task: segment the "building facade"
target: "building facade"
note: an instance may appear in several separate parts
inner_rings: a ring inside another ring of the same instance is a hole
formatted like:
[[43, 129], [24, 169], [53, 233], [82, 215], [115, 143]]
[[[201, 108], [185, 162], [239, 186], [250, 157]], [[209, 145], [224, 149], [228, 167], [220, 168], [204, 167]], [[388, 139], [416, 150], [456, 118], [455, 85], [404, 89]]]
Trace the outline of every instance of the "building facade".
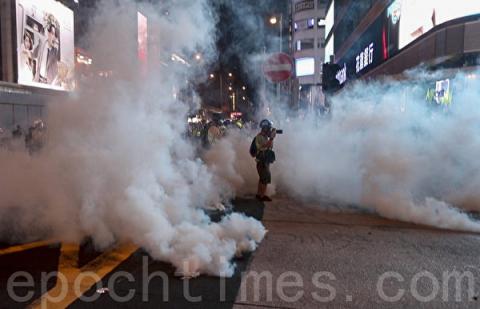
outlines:
[[[45, 118], [47, 102], [61, 101], [64, 97], [69, 96], [67, 90], [71, 89], [75, 64], [74, 51], [74, 15], [73, 11], [60, 2], [50, 0], [46, 1], [12, 0], [0, 0], [0, 128], [8, 131], [19, 125], [25, 130], [36, 120]], [[76, 5], [73, 0], [67, 2]]]
[[312, 107], [323, 104], [323, 96], [321, 88], [322, 80], [322, 65], [324, 61], [325, 45], [325, 16], [327, 0], [292, 0], [292, 53], [295, 63], [295, 75], [296, 79], [294, 85], [294, 104], [301, 108]]
[[[0, 128], [9, 131], [18, 125], [25, 129], [38, 119], [45, 119], [49, 103], [64, 102], [79, 86], [101, 82], [112, 76], [112, 66], [110, 62], [138, 64], [140, 76], [147, 65], [147, 53], [148, 41], [141, 38], [147, 37], [147, 17], [140, 13], [141, 6], [133, 3], [131, 13], [124, 21], [126, 25], [122, 34], [132, 37], [132, 43], [120, 53], [114, 53], [115, 57], [122, 57], [122, 62], [110, 55], [103, 56], [102, 61], [98, 61], [98, 54], [90, 54], [91, 51], [82, 50], [79, 38], [86, 34], [86, 24], [95, 12], [95, 4], [98, 0], [85, 1], [67, 0], [0, 0]], [[124, 71], [118, 70], [114, 73], [128, 75]]]
[[378, 78], [385, 75], [403, 78], [406, 70], [420, 66], [427, 70], [444, 69], [442, 71], [477, 70], [480, 51], [480, 1], [457, 0], [454, 5], [449, 1], [421, 0], [366, 0], [362, 1], [346, 0], [333, 0], [328, 3], [326, 22], [326, 47], [325, 60], [336, 63], [339, 67], [335, 77], [341, 85], [359, 78]]

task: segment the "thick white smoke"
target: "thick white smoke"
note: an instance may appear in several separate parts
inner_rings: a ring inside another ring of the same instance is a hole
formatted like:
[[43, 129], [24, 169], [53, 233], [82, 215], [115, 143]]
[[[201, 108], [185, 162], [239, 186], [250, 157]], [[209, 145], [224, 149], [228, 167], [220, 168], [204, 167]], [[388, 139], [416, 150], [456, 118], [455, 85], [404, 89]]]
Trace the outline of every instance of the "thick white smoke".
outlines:
[[[465, 211], [480, 211], [479, 175], [480, 163], [476, 158], [480, 150], [480, 110], [477, 103], [480, 95], [480, 80], [460, 75], [451, 79], [453, 102], [447, 109], [434, 103], [427, 103], [425, 98], [427, 87], [433, 87], [438, 78], [415, 70], [412, 77], [418, 78], [402, 82], [390, 80], [367, 83], [359, 82], [344, 91], [333, 101], [333, 113], [326, 118], [311, 115], [303, 119], [292, 118], [288, 122], [282, 108], [273, 108], [276, 126], [285, 129], [285, 135], [278, 136], [275, 143], [277, 162], [272, 165], [273, 180], [278, 192], [285, 193], [294, 198], [312, 201], [322, 201], [327, 200], [337, 202], [339, 211], [352, 204], [373, 211], [384, 217], [444, 228], [480, 232], [480, 223], [472, 219]], [[235, 177], [227, 177], [235, 185], [256, 181], [244, 162], [250, 160], [248, 153], [248, 140], [233, 136], [211, 152], [224, 154], [224, 148], [234, 147], [237, 154], [232, 166], [222, 166], [219, 170], [236, 172]]]
[[[0, 238], [12, 240], [36, 239], [40, 236], [78, 242], [90, 235], [98, 247], [106, 247], [120, 241], [131, 241], [147, 250], [154, 258], [171, 262], [182, 275], [194, 275], [198, 273], [232, 276], [234, 269], [230, 259], [243, 252], [254, 250], [267, 232], [259, 221], [237, 214], [227, 216], [219, 223], [212, 223], [202, 209], [232, 196], [232, 190], [199, 159], [195, 158], [193, 147], [183, 138], [190, 102], [182, 102], [174, 98], [173, 91], [184, 87], [194, 68], [180, 64], [170, 64], [157, 67], [148, 76], [139, 71], [139, 65], [136, 61], [136, 28], [126, 21], [136, 18], [136, 5], [131, 1], [103, 1], [89, 29], [90, 50], [95, 60], [115, 72], [111, 80], [94, 83], [65, 101], [51, 103], [46, 121], [48, 128], [48, 142], [41, 152], [31, 157], [24, 152], [0, 152], [0, 227]], [[213, 56], [215, 16], [209, 10], [205, 0], [191, 1], [177, 1], [170, 7], [143, 7], [151, 23], [158, 26], [160, 53], [169, 55], [173, 52], [191, 54], [202, 48], [206, 58]], [[156, 10], [163, 12], [168, 8], [169, 15], [155, 14]]]

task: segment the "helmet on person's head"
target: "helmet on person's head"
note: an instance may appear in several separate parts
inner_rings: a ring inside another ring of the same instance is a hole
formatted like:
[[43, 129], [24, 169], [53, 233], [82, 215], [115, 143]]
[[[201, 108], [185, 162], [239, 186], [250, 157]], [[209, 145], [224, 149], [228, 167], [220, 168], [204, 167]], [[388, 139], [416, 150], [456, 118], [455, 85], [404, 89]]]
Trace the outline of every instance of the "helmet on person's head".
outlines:
[[267, 119], [265, 119], [260, 122], [260, 128], [263, 129], [271, 129], [273, 126], [273, 122]]

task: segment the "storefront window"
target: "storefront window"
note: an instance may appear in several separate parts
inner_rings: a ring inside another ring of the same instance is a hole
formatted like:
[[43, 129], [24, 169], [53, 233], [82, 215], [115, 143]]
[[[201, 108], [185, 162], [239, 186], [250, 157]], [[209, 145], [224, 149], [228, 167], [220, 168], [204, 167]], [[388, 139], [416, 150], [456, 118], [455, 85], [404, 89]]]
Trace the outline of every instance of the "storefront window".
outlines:
[[27, 107], [28, 109], [28, 120], [29, 124], [31, 124], [35, 121], [41, 119], [43, 119], [42, 111], [42, 107], [40, 106], [35, 106], [31, 105]]
[[14, 126], [19, 125], [23, 128], [28, 127], [29, 122], [28, 121], [27, 106], [21, 105], [14, 105]]
[[6, 130], [10, 130], [13, 126], [13, 105], [9, 104], [0, 104], [0, 128], [2, 128]]
[[44, 111], [42, 106], [30, 105], [19, 105], [4, 103], [0, 103], [0, 128], [9, 131], [13, 129], [16, 125], [20, 125], [24, 129], [26, 129], [33, 124], [34, 121], [41, 119], [43, 119], [44, 114], [43, 113]]

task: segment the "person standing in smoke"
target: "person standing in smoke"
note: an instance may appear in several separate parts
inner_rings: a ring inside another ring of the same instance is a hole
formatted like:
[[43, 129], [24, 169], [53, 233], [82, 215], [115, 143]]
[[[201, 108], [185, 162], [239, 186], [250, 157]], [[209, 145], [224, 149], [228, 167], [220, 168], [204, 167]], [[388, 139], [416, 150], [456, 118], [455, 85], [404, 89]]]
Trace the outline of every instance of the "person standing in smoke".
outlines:
[[213, 121], [209, 128], [207, 132], [207, 136], [208, 140], [210, 146], [214, 145], [217, 141], [221, 138], [222, 134], [220, 127], [220, 123], [218, 120], [214, 120], [216, 121]]
[[28, 132], [25, 136], [25, 146], [29, 153], [32, 154], [33, 152], [33, 145], [32, 147], [33, 141], [33, 135], [34, 127], [30, 126], [32, 127], [29, 127]]
[[18, 139], [22, 137], [23, 135], [23, 131], [20, 125], [17, 125], [15, 130], [12, 131], [12, 135], [13, 139]]
[[257, 170], [259, 177], [258, 189], [256, 197], [258, 200], [270, 202], [272, 199], [266, 195], [267, 187], [271, 182], [270, 164], [274, 162], [273, 144], [276, 134], [276, 129], [273, 128], [273, 124], [269, 119], [265, 119], [260, 122], [261, 131], [255, 138], [256, 154]]

